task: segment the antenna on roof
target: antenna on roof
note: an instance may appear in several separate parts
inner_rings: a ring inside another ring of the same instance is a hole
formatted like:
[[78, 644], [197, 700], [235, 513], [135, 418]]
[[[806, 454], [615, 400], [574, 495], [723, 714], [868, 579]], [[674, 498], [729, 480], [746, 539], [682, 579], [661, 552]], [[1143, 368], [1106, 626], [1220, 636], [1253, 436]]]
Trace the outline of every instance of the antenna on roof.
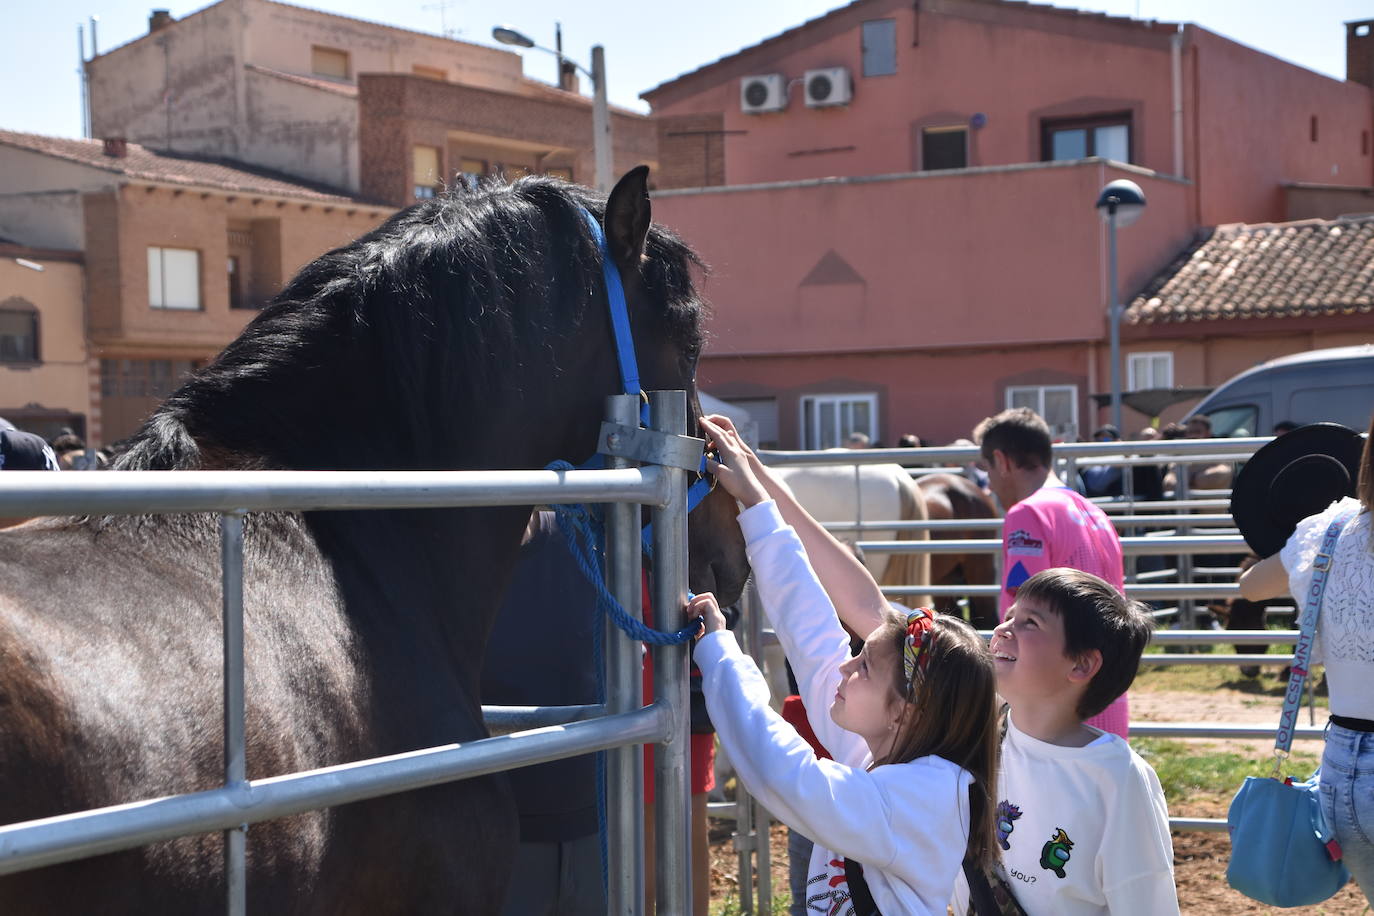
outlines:
[[85, 65], [85, 49], [84, 26], [78, 22], [78, 62], [77, 73], [79, 84], [81, 111], [81, 125], [83, 138], [90, 138], [87, 80]]
[[443, 37], [451, 39], [463, 31], [459, 28], [449, 29], [446, 20], [447, 9], [458, 6], [458, 0], [437, 0], [437, 2], [422, 5], [422, 9], [427, 10], [439, 10], [441, 21], [441, 33]]

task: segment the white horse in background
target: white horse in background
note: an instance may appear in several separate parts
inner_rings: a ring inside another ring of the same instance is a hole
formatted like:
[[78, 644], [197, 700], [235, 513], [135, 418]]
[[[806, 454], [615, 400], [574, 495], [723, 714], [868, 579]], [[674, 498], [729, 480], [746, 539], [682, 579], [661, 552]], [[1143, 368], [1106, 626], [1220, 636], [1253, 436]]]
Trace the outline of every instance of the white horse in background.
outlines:
[[[922, 493], [906, 469], [894, 463], [858, 465], [836, 465], [787, 466], [774, 469], [809, 513], [823, 523], [847, 523], [904, 520], [926, 520], [928, 516]], [[881, 585], [925, 585], [930, 583], [930, 557], [923, 553], [865, 553], [863, 559], [870, 572]], [[831, 527], [835, 536], [844, 541], [929, 540], [928, 531], [898, 531], [890, 529], [847, 529]], [[905, 596], [894, 600], [909, 607], [930, 606], [930, 596]]]

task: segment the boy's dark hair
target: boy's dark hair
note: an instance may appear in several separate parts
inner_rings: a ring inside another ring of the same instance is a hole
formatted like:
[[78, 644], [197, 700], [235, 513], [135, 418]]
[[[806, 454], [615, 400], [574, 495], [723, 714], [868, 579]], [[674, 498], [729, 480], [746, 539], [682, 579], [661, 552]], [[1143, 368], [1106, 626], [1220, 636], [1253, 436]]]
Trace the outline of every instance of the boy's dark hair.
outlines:
[[1101, 654], [1101, 665], [1080, 698], [1076, 712], [1080, 718], [1086, 719], [1101, 712], [1128, 689], [1137, 673], [1141, 656], [1153, 633], [1153, 621], [1144, 605], [1125, 597], [1106, 581], [1092, 574], [1069, 568], [1052, 568], [1036, 573], [1017, 588], [1017, 602], [1029, 599], [1042, 603], [1061, 618], [1065, 635], [1065, 655], [1073, 659], [1095, 649]]
[[1018, 467], [1023, 469], [1048, 468], [1052, 462], [1052, 440], [1049, 427], [1040, 416], [1028, 408], [1021, 407], [1005, 410], [995, 416], [984, 419], [974, 430], [973, 437], [979, 444], [984, 459], [991, 461], [994, 450], [1000, 450]]

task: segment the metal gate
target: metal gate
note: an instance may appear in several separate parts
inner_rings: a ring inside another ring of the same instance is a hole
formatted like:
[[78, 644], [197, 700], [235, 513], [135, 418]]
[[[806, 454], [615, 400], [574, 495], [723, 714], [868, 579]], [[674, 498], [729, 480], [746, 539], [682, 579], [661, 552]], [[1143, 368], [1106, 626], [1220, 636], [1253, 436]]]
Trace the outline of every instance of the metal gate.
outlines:
[[[607, 503], [607, 582], [628, 614], [642, 620], [640, 505], [651, 506], [655, 569], [652, 597], [662, 619], [685, 604], [687, 592], [686, 471], [662, 465], [638, 467], [626, 459], [610, 458], [607, 470], [439, 472], [134, 471], [87, 474], [0, 474], [0, 516], [144, 514], [211, 512], [220, 513], [224, 648], [224, 784], [218, 789], [152, 799], [0, 827], [0, 875], [80, 859], [188, 834], [224, 831], [228, 914], [244, 914], [246, 907], [245, 844], [250, 823], [607, 749], [609, 913], [638, 914], [644, 904], [642, 743], [656, 743], [656, 908], [662, 916], [691, 914], [687, 646], [653, 647], [655, 703], [642, 707], [639, 645], [624, 638], [605, 639], [607, 699], [604, 707], [485, 708], [491, 722], [533, 730], [251, 781], [244, 772], [243, 519], [247, 512]], [[688, 425], [685, 393], [671, 390], [650, 394], [651, 428], [680, 437]], [[608, 422], [638, 425], [640, 398], [622, 395], [608, 398]]]

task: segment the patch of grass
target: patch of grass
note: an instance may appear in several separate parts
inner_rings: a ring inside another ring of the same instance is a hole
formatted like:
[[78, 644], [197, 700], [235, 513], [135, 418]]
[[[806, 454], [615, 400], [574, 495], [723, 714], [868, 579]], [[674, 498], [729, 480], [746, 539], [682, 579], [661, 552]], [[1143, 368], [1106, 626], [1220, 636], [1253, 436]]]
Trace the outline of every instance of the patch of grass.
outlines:
[[[737, 897], [732, 896], [719, 904], [713, 904], [710, 910], [710, 916], [741, 916], [741, 911]], [[775, 893], [772, 902], [771, 913], [767, 916], [788, 916], [788, 909], [790, 905], [790, 895], [785, 892], [780, 895]]]
[[[1144, 663], [1131, 687], [1132, 691], [1166, 690], [1210, 693], [1218, 691], [1230, 691], [1254, 696], [1256, 703], [1269, 699], [1281, 701], [1288, 682], [1277, 680], [1280, 668], [1271, 665], [1261, 666], [1259, 674], [1253, 677], [1241, 675], [1239, 666], [1223, 665], [1185, 665], [1153, 666]], [[1303, 706], [1307, 703], [1307, 689], [1320, 682], [1323, 669], [1318, 665], [1304, 693]], [[1291, 654], [1291, 646], [1269, 646], [1269, 654]], [[1146, 652], [1173, 651], [1178, 647], [1150, 646]], [[1329, 708], [1328, 698], [1316, 695], [1315, 706]], [[1229, 653], [1231, 647], [1222, 647]]]
[[[1229, 793], [1238, 789], [1246, 777], [1268, 775], [1272, 759], [1262, 751], [1239, 753], [1233, 751], [1210, 750], [1206, 747], [1177, 740], [1141, 738], [1131, 740], [1131, 746], [1155, 769], [1168, 799], [1185, 799], [1193, 793]], [[1319, 755], [1295, 751], [1284, 768], [1286, 774], [1305, 778], [1319, 764]]]

